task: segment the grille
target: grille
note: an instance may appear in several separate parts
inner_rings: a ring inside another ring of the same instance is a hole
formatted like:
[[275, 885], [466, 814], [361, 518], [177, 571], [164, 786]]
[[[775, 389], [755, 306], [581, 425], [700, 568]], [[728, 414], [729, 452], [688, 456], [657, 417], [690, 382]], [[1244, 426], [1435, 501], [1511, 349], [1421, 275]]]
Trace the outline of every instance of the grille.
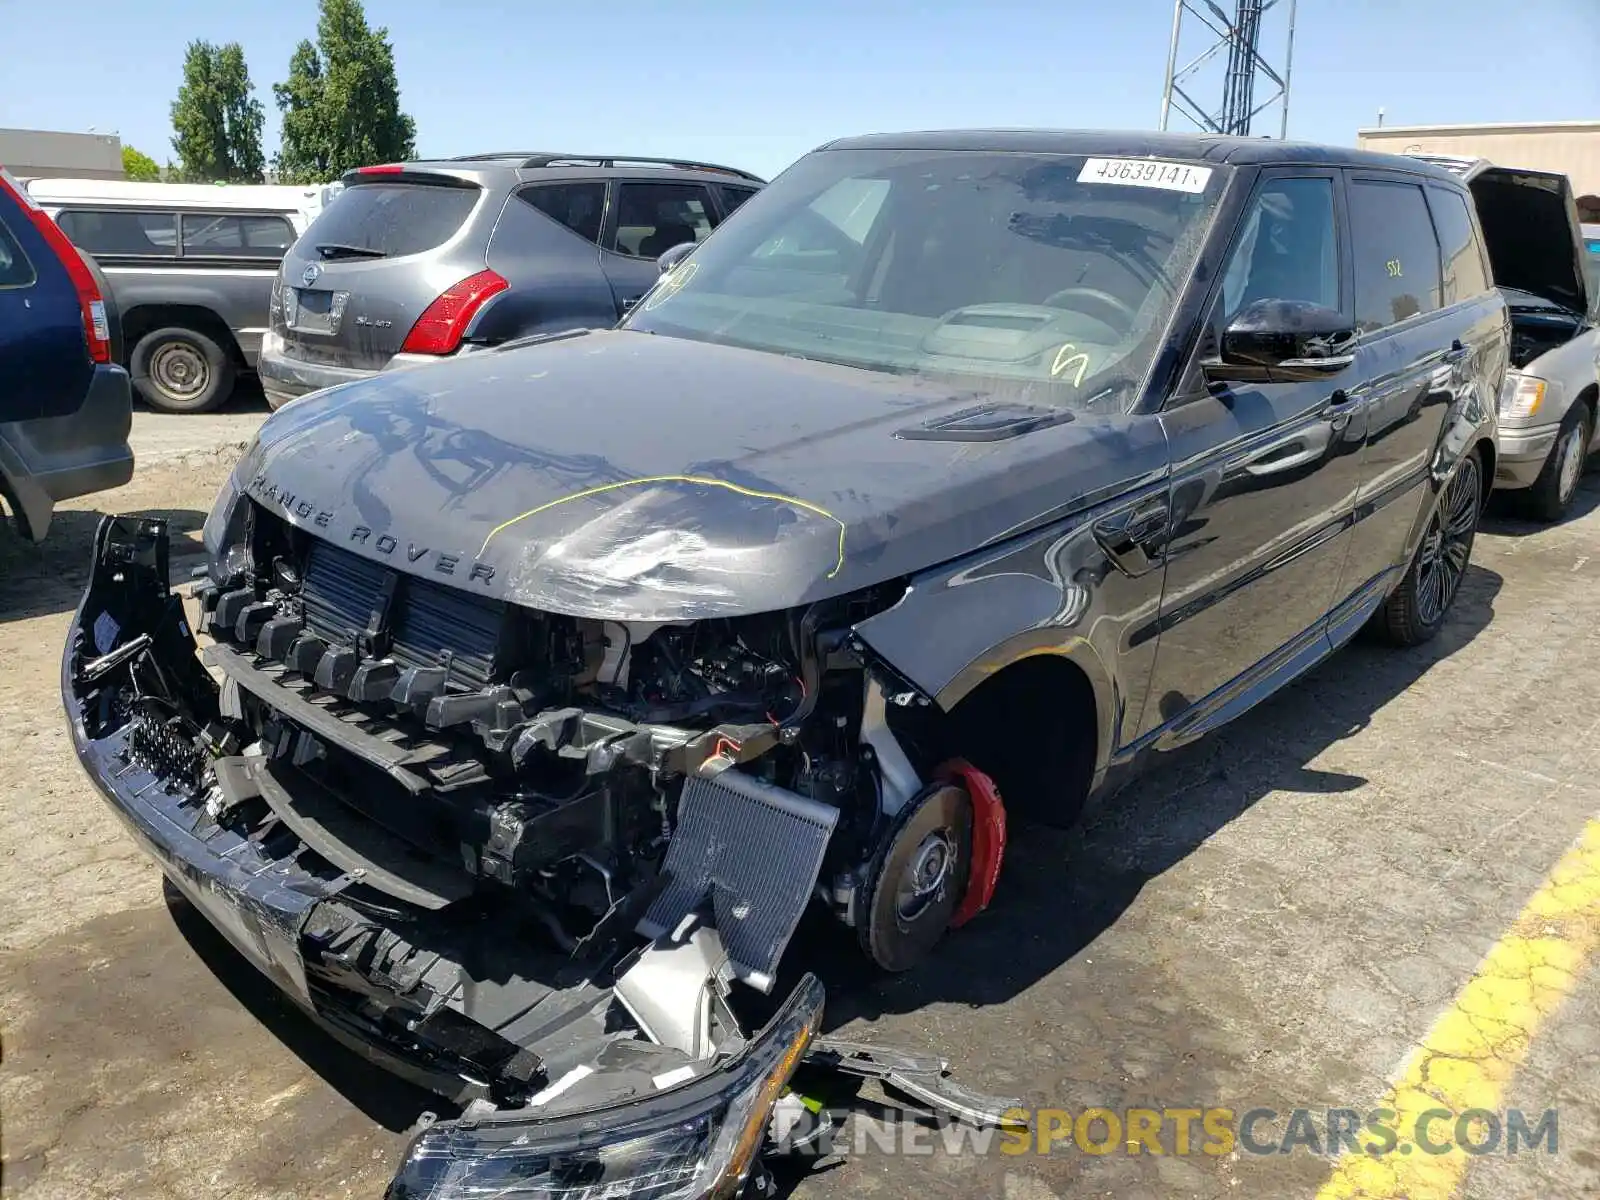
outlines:
[[[492, 676], [506, 616], [506, 607], [498, 601], [399, 574], [388, 614], [392, 637], [391, 656], [405, 666], [451, 665], [450, 683], [472, 689], [484, 688]], [[331, 644], [351, 644], [366, 627], [392, 569], [325, 542], [315, 542], [308, 557], [301, 591], [307, 628]]]

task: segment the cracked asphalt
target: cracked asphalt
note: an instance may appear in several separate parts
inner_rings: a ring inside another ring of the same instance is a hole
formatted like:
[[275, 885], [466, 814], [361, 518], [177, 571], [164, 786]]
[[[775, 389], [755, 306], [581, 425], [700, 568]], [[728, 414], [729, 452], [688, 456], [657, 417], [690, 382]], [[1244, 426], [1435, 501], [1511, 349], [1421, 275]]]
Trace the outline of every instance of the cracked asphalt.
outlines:
[[[1584, 833], [1599, 812], [1600, 474], [1586, 479], [1575, 516], [1551, 529], [1490, 516], [1448, 628], [1433, 645], [1405, 653], [1359, 642], [1224, 731], [1170, 758], [1066, 833], [1014, 828], [996, 903], [911, 976], [874, 979], [826, 929], [808, 929], [797, 944], [830, 983], [830, 1022], [842, 1035], [944, 1054], [962, 1082], [1043, 1108], [1274, 1109], [1254, 1137], [1276, 1145], [1294, 1112], [1442, 1103], [1559, 1114], [1558, 1152], [1392, 1159], [1381, 1178], [1310, 1152], [1177, 1154], [1085, 1153], [1065, 1137], [1050, 1154], [865, 1154], [778, 1176], [781, 1191], [797, 1197], [1179, 1197], [1257, 1200], [1462, 1196], [1475, 1200], [1539, 1200], [1600, 1195], [1600, 978], [1588, 961], [1600, 938], [1600, 834]], [[99, 510], [163, 512], [175, 523], [180, 570], [192, 564], [203, 514], [258, 413], [236, 412], [202, 433], [137, 415], [148, 453], [129, 487], [68, 506], [42, 548], [0, 539], [0, 1095], [0, 1193], [29, 1200], [380, 1196], [416, 1116], [441, 1104], [367, 1069], [300, 1018], [172, 893], [88, 786], [69, 750], [56, 692], [59, 646], [87, 569], [87, 545]]]

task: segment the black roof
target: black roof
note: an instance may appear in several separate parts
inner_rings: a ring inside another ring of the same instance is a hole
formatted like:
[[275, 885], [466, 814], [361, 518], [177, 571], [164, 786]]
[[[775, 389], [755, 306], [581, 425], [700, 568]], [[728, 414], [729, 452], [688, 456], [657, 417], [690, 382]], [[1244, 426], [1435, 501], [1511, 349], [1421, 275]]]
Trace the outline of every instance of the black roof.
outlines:
[[1247, 137], [1141, 131], [1025, 129], [972, 129], [877, 134], [839, 139], [820, 147], [825, 150], [851, 149], [983, 151], [1072, 154], [1111, 157], [1165, 157], [1241, 165], [1287, 164], [1367, 167], [1404, 170], [1458, 184], [1459, 180], [1448, 172], [1416, 158], [1336, 146]]

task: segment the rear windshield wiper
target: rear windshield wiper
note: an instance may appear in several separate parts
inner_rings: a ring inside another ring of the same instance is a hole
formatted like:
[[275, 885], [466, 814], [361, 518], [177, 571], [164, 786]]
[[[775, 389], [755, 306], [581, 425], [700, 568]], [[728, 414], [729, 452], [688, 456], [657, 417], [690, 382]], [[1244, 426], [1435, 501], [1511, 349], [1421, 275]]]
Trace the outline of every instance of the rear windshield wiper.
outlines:
[[314, 247], [321, 257], [326, 260], [345, 258], [379, 258], [388, 257], [387, 252], [375, 248], [335, 243], [318, 244]]

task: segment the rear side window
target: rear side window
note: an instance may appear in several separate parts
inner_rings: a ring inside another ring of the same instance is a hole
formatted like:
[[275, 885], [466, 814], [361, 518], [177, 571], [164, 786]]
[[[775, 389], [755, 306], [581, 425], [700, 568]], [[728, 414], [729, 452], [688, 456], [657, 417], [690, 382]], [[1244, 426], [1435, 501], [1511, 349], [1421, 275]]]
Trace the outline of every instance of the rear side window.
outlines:
[[1465, 198], [1459, 192], [1430, 186], [1427, 193], [1441, 247], [1443, 264], [1442, 303], [1447, 305], [1473, 298], [1488, 290], [1490, 285], [1485, 256], [1475, 231]]
[[1420, 185], [1367, 180], [1353, 180], [1350, 192], [1354, 248], [1357, 328], [1363, 332], [1381, 328], [1439, 309], [1441, 293], [1440, 248]]
[[470, 215], [482, 192], [476, 187], [398, 183], [360, 183], [346, 188], [313, 222], [304, 236], [308, 246], [344, 246], [373, 251], [389, 258], [415, 254], [438, 247], [457, 233]]
[[654, 258], [681, 243], [703, 241], [713, 227], [708, 192], [700, 185], [665, 183], [625, 183], [618, 187], [618, 216], [615, 242], [611, 249], [629, 256]]
[[718, 191], [725, 214], [730, 215], [746, 201], [755, 194], [755, 189], [725, 185], [718, 185]]
[[26, 287], [32, 284], [35, 279], [33, 267], [22, 248], [7, 228], [4, 222], [0, 220], [0, 288]]
[[517, 195], [524, 201], [586, 240], [596, 244], [600, 241], [606, 186], [602, 181], [546, 184], [523, 188]]
[[281, 258], [295, 240], [294, 229], [287, 220], [278, 216], [229, 213], [184, 213], [180, 215], [184, 256], [221, 255], [235, 257]]
[[178, 251], [177, 215], [170, 212], [157, 213], [122, 210], [99, 210], [75, 209], [61, 212], [56, 221], [75, 245], [91, 254], [176, 257]]

